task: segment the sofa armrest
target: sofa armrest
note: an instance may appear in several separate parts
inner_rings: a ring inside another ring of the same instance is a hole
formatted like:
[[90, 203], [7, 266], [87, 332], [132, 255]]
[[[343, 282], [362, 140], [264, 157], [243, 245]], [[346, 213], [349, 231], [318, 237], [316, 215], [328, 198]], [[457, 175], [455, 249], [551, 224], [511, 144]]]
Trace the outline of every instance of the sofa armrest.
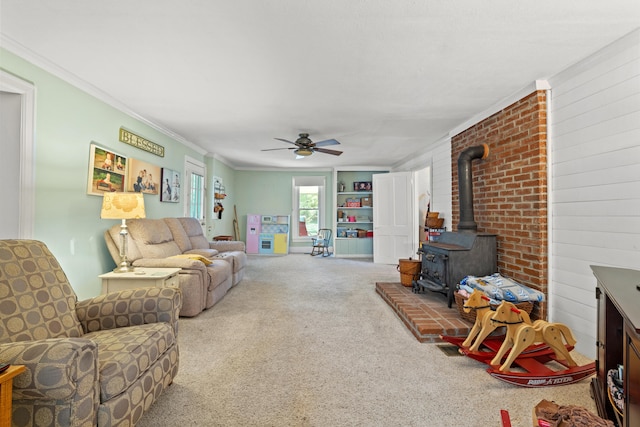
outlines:
[[105, 294], [78, 302], [76, 306], [76, 313], [85, 333], [130, 326], [161, 322], [169, 323], [177, 336], [179, 311], [182, 305], [182, 294], [179, 289], [171, 287], [165, 288], [143, 288], [126, 290]]
[[245, 252], [245, 243], [242, 241], [209, 241], [210, 248], [218, 250], [219, 252], [240, 251]]
[[15, 378], [13, 382], [13, 397], [17, 400], [67, 400], [73, 398], [77, 402], [87, 398], [94, 402], [97, 410], [98, 396], [98, 355], [97, 344], [89, 339], [79, 338], [55, 338], [35, 341], [23, 341], [0, 344], [0, 360], [13, 364], [25, 365], [26, 370]]

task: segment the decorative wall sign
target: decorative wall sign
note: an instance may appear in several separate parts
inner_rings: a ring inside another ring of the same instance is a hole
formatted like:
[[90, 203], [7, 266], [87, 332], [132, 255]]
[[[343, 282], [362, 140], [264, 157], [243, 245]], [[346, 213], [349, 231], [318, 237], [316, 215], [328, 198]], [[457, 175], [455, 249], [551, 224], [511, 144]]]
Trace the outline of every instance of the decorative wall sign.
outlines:
[[214, 199], [214, 203], [213, 210], [214, 214], [213, 219], [222, 219], [222, 213], [224, 210], [223, 201], [226, 196], [225, 189], [224, 184], [223, 186], [222, 178], [214, 176], [212, 179], [213, 185]]
[[161, 202], [171, 202], [176, 203], [180, 201], [180, 172], [166, 168], [162, 168], [162, 183]]
[[222, 182], [222, 178], [217, 177], [213, 177], [214, 199], [219, 200], [223, 200], [226, 196], [226, 194], [225, 187]]
[[127, 184], [127, 191], [139, 192], [156, 195], [160, 194], [160, 181], [161, 171], [160, 167], [152, 164], [135, 159], [130, 158], [128, 163]]
[[159, 156], [164, 158], [164, 147], [137, 135], [123, 128], [120, 128], [119, 133], [119, 140], [135, 147]]
[[125, 187], [127, 166], [127, 158], [108, 149], [100, 147], [93, 143], [90, 143], [90, 156], [88, 176], [88, 185], [87, 190], [88, 194], [101, 196], [106, 192], [125, 191]]

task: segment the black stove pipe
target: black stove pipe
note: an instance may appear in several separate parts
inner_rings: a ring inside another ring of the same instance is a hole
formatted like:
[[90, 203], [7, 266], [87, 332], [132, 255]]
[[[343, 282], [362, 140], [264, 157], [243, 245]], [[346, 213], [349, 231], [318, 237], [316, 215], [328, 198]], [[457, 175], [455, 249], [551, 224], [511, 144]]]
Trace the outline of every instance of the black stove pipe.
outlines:
[[471, 232], [475, 233], [477, 230], [477, 224], [474, 220], [472, 177], [472, 161], [479, 158], [483, 159], [487, 157], [489, 153], [489, 148], [487, 144], [470, 147], [464, 150], [460, 155], [458, 161], [459, 200], [460, 210], [460, 220], [458, 224], [458, 231], [463, 232]]

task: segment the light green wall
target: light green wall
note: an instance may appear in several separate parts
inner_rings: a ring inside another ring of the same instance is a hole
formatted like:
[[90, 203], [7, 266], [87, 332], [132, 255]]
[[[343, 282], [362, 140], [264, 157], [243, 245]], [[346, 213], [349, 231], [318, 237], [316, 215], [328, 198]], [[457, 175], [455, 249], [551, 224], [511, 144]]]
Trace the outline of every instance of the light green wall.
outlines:
[[[237, 206], [240, 231], [243, 241], [246, 235], [247, 214], [292, 215], [292, 176], [326, 176], [326, 207], [325, 211], [326, 225], [330, 227], [332, 222], [332, 204], [334, 190], [333, 175], [331, 171], [249, 171], [237, 170], [235, 174], [235, 188], [240, 189], [235, 197]], [[292, 244], [290, 246], [310, 246], [310, 242]], [[296, 225], [296, 221], [292, 221], [292, 225]]]
[[[114, 268], [115, 264], [107, 250], [103, 235], [104, 231], [119, 221], [100, 219], [101, 197], [87, 194], [90, 144], [95, 143], [125, 156], [183, 172], [185, 155], [205, 163], [207, 170], [207, 189], [206, 226], [208, 238], [217, 235], [234, 235], [234, 206], [236, 206], [241, 240], [245, 238], [247, 213], [292, 215], [292, 176], [326, 176], [327, 187], [325, 216], [329, 227], [333, 215], [331, 207], [334, 189], [332, 171], [250, 171], [236, 170], [214, 157], [207, 157], [146, 124], [128, 115], [35, 65], [5, 50], [0, 48], [0, 68], [33, 84], [36, 89], [35, 154], [36, 196], [34, 238], [45, 242], [61, 264], [80, 300], [100, 294], [100, 281], [97, 276]], [[179, 203], [162, 203], [159, 196], [145, 195], [147, 218], [178, 217], [184, 214], [184, 199]], [[120, 142], [117, 137], [120, 126], [165, 147], [165, 157], [159, 157]], [[212, 176], [221, 177], [227, 192], [222, 219], [218, 220], [213, 211]], [[291, 246], [310, 246], [305, 241]]]
[[[228, 166], [228, 165], [217, 159], [209, 157], [206, 163], [208, 173], [207, 178], [208, 203], [206, 216], [207, 220], [206, 225], [207, 235], [210, 239], [218, 235], [226, 235], [235, 236], [234, 231], [234, 206], [236, 205], [237, 193], [234, 189], [237, 188], [235, 184], [235, 170]], [[218, 214], [213, 212], [213, 207], [214, 203], [213, 196], [213, 176], [221, 178], [223, 184], [227, 195], [225, 199], [221, 201], [224, 208], [221, 219], [218, 219]]]
[[[100, 283], [97, 276], [113, 268], [115, 264], [108, 253], [102, 233], [117, 221], [100, 219], [101, 197], [87, 194], [89, 145], [93, 142], [129, 157], [183, 172], [185, 154], [205, 163], [204, 156], [149, 126], [116, 109], [36, 66], [5, 50], [0, 50], [2, 69], [34, 84], [36, 89], [35, 156], [36, 196], [34, 238], [45, 242], [60, 262], [79, 298], [91, 297], [100, 293]], [[165, 157], [159, 157], [118, 141], [118, 131], [122, 127], [165, 147]], [[145, 195], [147, 217], [156, 218], [183, 215], [183, 203], [161, 203], [158, 196]]]

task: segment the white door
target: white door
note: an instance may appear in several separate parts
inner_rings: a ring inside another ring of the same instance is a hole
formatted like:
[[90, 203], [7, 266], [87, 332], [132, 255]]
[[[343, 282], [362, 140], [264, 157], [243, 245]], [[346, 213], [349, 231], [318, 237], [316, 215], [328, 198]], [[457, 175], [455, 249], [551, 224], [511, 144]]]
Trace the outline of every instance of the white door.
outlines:
[[187, 157], [185, 160], [185, 176], [186, 180], [185, 193], [185, 216], [190, 217], [197, 218], [202, 226], [204, 232], [205, 220], [205, 193], [206, 171], [204, 164], [192, 158]]
[[0, 152], [3, 157], [3, 166], [0, 170], [0, 198], [3, 202], [3, 208], [0, 214], [0, 238], [32, 238], [35, 212], [34, 133], [35, 89], [33, 85], [5, 72], [0, 69]]
[[400, 258], [416, 257], [414, 230], [413, 174], [409, 172], [398, 172], [400, 173], [373, 174], [373, 197], [374, 235], [374, 263], [397, 264]]

